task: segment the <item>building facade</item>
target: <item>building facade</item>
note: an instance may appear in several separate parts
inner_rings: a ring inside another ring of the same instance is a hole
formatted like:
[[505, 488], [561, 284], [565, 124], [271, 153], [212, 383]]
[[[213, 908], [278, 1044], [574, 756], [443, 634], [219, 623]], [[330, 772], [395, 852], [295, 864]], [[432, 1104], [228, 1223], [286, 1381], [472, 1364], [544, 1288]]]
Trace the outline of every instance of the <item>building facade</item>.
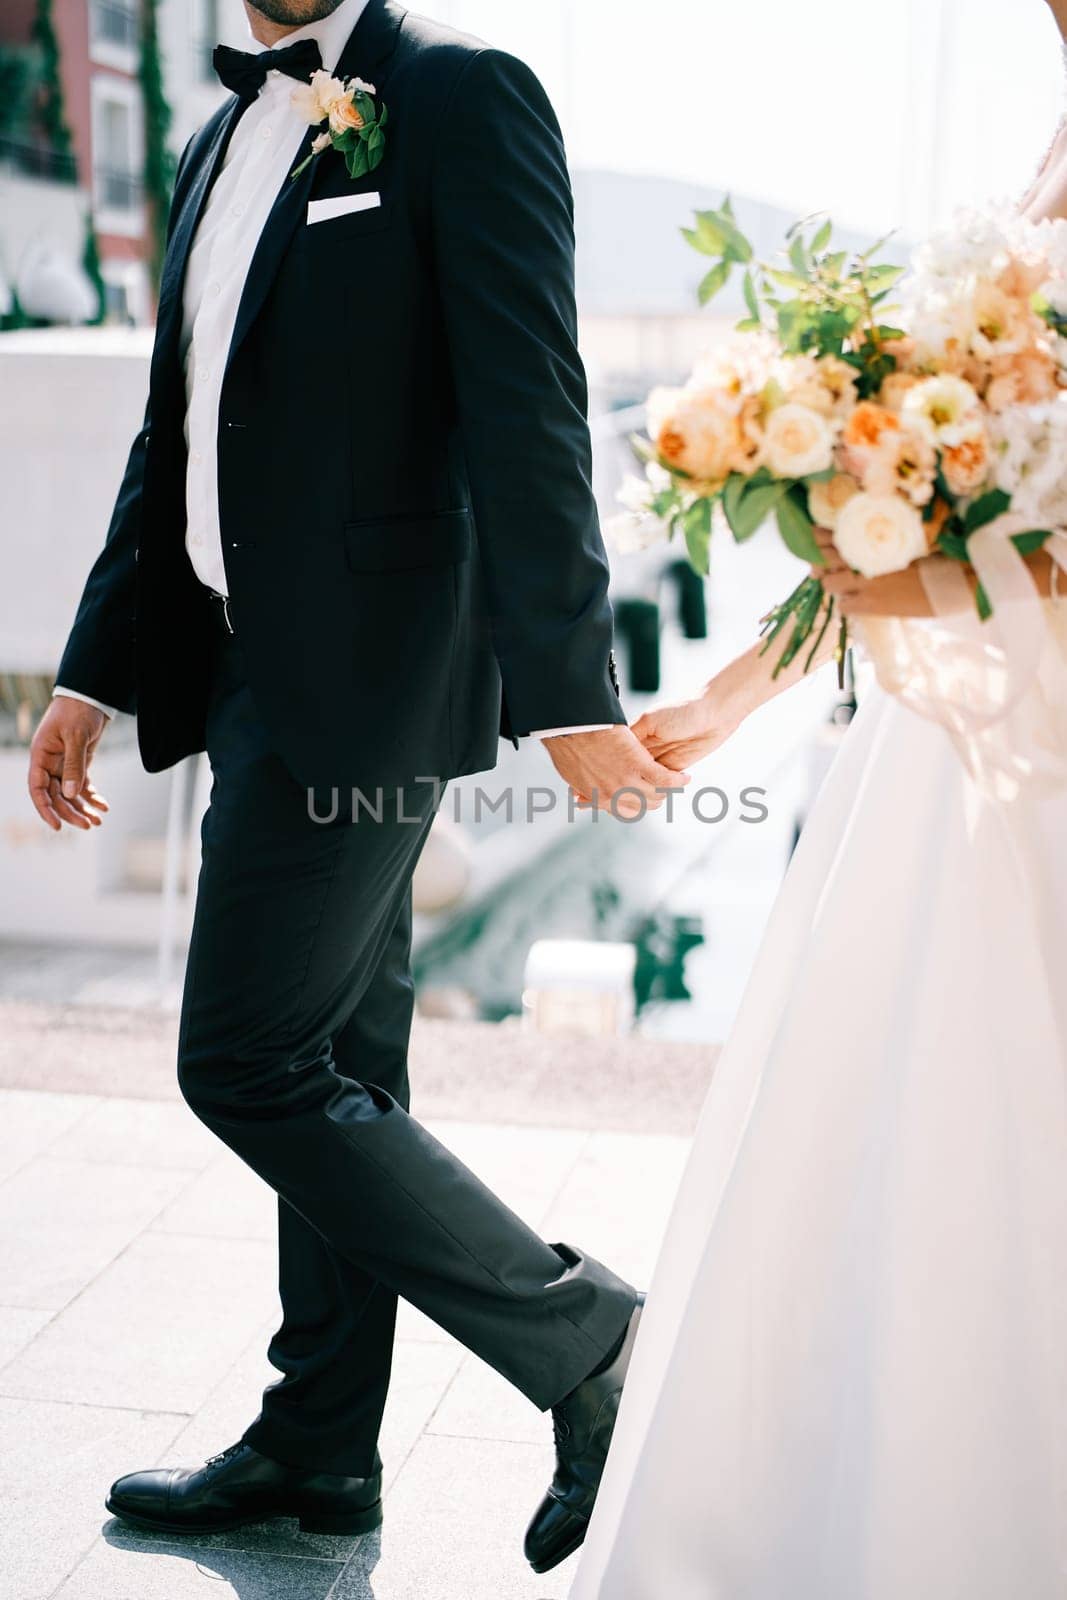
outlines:
[[[72, 134], [73, 160], [51, 149], [31, 116], [24, 127], [6, 128], [0, 138], [0, 273], [15, 285], [27, 252], [45, 247], [80, 260], [88, 215], [92, 214], [105, 289], [108, 321], [143, 323], [151, 319], [154, 307], [148, 268], [148, 219], [144, 196], [145, 120], [141, 83], [142, 0], [52, 0], [50, 11], [58, 49], [65, 115]], [[211, 65], [211, 48], [222, 39], [239, 44], [248, 37], [241, 0], [160, 0], [158, 34], [165, 89], [173, 117], [169, 143], [175, 155], [223, 96]], [[4, 0], [0, 13], [0, 54], [24, 52], [32, 59], [33, 28], [40, 0]]]

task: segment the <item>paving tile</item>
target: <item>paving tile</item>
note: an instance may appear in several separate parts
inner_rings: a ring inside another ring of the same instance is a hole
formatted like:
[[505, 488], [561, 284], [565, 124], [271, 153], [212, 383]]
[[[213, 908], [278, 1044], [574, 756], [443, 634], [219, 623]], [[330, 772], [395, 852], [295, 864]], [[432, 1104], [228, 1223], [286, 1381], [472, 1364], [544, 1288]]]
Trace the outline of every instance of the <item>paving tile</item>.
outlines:
[[273, 1315], [258, 1326], [225, 1371], [220, 1374], [196, 1411], [185, 1423], [160, 1465], [195, 1466], [238, 1440], [258, 1413], [264, 1386], [277, 1380], [278, 1374], [267, 1360], [266, 1352], [270, 1337], [278, 1323], [278, 1317]]
[[192, 1239], [145, 1233], [114, 1263], [1, 1374], [0, 1393], [101, 1404], [194, 1413], [256, 1333], [275, 1312], [275, 1254], [273, 1248], [255, 1241]]
[[544, 1445], [551, 1437], [551, 1423], [518, 1390], [482, 1361], [470, 1355], [463, 1360], [458, 1372], [429, 1423], [429, 1432], [440, 1435]]
[[[453, 1376], [461, 1358], [460, 1351], [429, 1345], [397, 1344], [390, 1395], [380, 1441], [386, 1493], [399, 1474]], [[235, 1365], [192, 1419], [182, 1428], [157, 1465], [196, 1465], [240, 1437], [258, 1411], [262, 1386], [278, 1377], [265, 1358], [266, 1335], [249, 1345]], [[206, 1550], [233, 1549], [344, 1560], [354, 1549], [358, 1540], [300, 1533], [296, 1520], [276, 1520], [196, 1540]], [[167, 1545], [168, 1537], [125, 1528], [116, 1522], [107, 1536], [115, 1542]]]
[[68, 1132], [61, 1135], [49, 1148], [50, 1156], [85, 1161], [185, 1169], [194, 1172], [209, 1166], [220, 1152], [219, 1142], [183, 1103], [115, 1098], [97, 1103]]
[[577, 1168], [572, 1173], [544, 1221], [542, 1230], [549, 1241], [565, 1241], [601, 1260], [640, 1289], [648, 1286], [689, 1151], [689, 1141], [679, 1137], [607, 1133], [593, 1135]]
[[536, 1229], [587, 1145], [588, 1133], [521, 1126], [515, 1127], [442, 1121], [427, 1122], [429, 1130], [530, 1226]]
[[542, 1495], [551, 1473], [551, 1449], [525, 1445], [423, 1437], [386, 1500], [384, 1529], [360, 1542], [330, 1600], [564, 1600], [576, 1563], [570, 1561], [546, 1576], [536, 1577], [523, 1559], [522, 1542], [526, 1524]]
[[55, 1593], [54, 1600], [209, 1600], [326, 1600], [342, 1569], [335, 1561], [288, 1557], [282, 1554], [210, 1549], [182, 1544], [132, 1544], [125, 1541], [105, 1542], [98, 1543], [77, 1569]]
[[447, 1346], [406, 1342], [399, 1342], [396, 1348], [390, 1392], [383, 1424], [380, 1447], [384, 1468], [384, 1484], [387, 1492], [401, 1473], [407, 1460], [444, 1397], [463, 1359], [463, 1349], [453, 1341]]
[[215, 1155], [210, 1164], [159, 1217], [153, 1226], [157, 1231], [194, 1236], [276, 1241], [277, 1232], [277, 1198], [273, 1190], [235, 1155], [215, 1141]]
[[189, 1174], [181, 1171], [129, 1166], [105, 1166], [38, 1156], [0, 1186], [0, 1304], [59, 1310], [97, 1276], [189, 1181]]
[[397, 1335], [399, 1339], [410, 1342], [431, 1343], [459, 1346], [453, 1336], [408, 1302], [401, 1301], [398, 1308]]
[[0, 1369], [23, 1350], [49, 1321], [53, 1315], [52, 1311], [24, 1308], [0, 1307]]
[[46, 1600], [95, 1541], [108, 1518], [103, 1501], [112, 1480], [139, 1462], [154, 1460], [180, 1425], [180, 1419], [172, 1416], [25, 1400], [0, 1399], [0, 1581], [5, 1600]]
[[47, 1148], [68, 1130], [91, 1113], [98, 1103], [94, 1097], [74, 1094], [57, 1094], [8, 1089], [0, 1092], [0, 1183], [33, 1157]]

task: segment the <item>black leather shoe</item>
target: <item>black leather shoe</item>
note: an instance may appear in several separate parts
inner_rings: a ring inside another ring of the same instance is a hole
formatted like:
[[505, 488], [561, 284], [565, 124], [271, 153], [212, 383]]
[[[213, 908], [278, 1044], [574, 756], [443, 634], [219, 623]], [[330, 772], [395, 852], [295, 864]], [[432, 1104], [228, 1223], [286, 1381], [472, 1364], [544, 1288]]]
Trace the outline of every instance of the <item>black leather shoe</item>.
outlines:
[[557, 1462], [552, 1484], [527, 1530], [524, 1547], [527, 1560], [538, 1575], [548, 1572], [574, 1553], [583, 1544], [604, 1469], [645, 1296], [639, 1295], [620, 1353], [606, 1370], [585, 1380], [553, 1410]]
[[129, 1524], [161, 1531], [192, 1534], [228, 1530], [276, 1517], [298, 1518], [302, 1532], [353, 1535], [367, 1532], [381, 1524], [381, 1461], [376, 1455], [375, 1473], [367, 1478], [354, 1478], [296, 1469], [270, 1460], [243, 1442], [233, 1445], [194, 1471], [168, 1467], [125, 1475], [114, 1483], [106, 1500], [108, 1510]]

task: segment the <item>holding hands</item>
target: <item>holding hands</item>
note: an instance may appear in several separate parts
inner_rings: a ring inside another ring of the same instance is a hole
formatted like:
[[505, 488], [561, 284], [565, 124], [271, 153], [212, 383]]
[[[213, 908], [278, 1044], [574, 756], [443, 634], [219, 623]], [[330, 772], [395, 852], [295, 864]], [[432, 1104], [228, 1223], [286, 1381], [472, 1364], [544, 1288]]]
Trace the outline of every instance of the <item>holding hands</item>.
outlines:
[[628, 727], [620, 726], [587, 733], [561, 735], [543, 742], [557, 770], [583, 805], [610, 810], [621, 820], [633, 820], [663, 805], [669, 792], [686, 787], [691, 780], [667, 763], [661, 764]]

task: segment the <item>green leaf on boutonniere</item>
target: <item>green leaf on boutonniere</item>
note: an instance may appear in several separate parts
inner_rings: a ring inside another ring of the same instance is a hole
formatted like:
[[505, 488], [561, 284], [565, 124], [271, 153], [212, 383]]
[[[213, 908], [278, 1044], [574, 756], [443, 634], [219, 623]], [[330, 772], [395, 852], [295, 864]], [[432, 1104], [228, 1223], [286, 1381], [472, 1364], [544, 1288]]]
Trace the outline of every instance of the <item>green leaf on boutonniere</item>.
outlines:
[[365, 175], [369, 169], [368, 161], [365, 147], [360, 141], [346, 155], [347, 170], [351, 179], [355, 180]]
[[310, 154], [289, 174], [291, 180], [297, 177], [320, 155], [330, 148], [342, 155], [350, 178], [356, 180], [378, 166], [384, 157], [385, 138], [383, 131], [388, 115], [386, 106], [364, 88], [356, 88], [350, 83], [346, 86], [338, 84], [350, 97], [350, 104], [360, 120], [360, 127], [346, 127], [338, 131], [330, 128], [324, 115], [314, 126], [322, 130], [315, 134]]

